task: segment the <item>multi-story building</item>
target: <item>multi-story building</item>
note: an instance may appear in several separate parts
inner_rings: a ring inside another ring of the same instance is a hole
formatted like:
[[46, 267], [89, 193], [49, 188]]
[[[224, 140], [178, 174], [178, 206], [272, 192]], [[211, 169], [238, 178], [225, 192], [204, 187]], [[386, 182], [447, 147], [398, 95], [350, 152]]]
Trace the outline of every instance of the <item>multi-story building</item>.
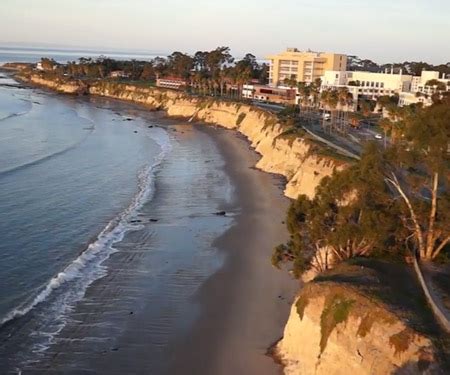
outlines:
[[353, 95], [355, 102], [360, 97], [371, 99], [376, 99], [381, 96], [399, 94], [404, 91], [411, 91], [413, 76], [400, 73], [395, 75], [393, 72], [376, 73], [359, 71], [326, 71], [322, 79], [322, 90], [342, 87], [346, 87]]
[[327, 70], [334, 71], [345, 71], [347, 66], [347, 56], [342, 54], [315, 52], [310, 51], [304, 52], [294, 48], [288, 48], [285, 52], [275, 55], [268, 56], [267, 59], [270, 60], [269, 85], [274, 86], [282, 85], [286, 79], [293, 80], [297, 82], [303, 82], [310, 83], [314, 82], [317, 78], [321, 78]]
[[296, 90], [289, 88], [278, 88], [262, 85], [257, 85], [249, 84], [243, 86], [242, 94], [244, 98], [251, 99], [268, 102], [284, 104], [294, 104], [296, 96]]
[[421, 76], [413, 77], [411, 88], [411, 90], [400, 93], [399, 106], [403, 106], [412, 104], [421, 103], [426, 106], [432, 104], [432, 96], [437, 93], [446, 91], [450, 91], [450, 79], [446, 78], [445, 73], [440, 78], [440, 73], [436, 71], [422, 71]]
[[175, 77], [168, 77], [160, 78], [158, 77], [156, 81], [156, 86], [158, 87], [171, 89], [176, 90], [181, 90], [187, 87], [188, 83], [187, 81], [181, 78]]
[[[439, 90], [436, 84], [440, 84], [446, 86], [450, 86], [450, 79], [446, 78], [445, 73], [441, 77], [439, 72], [435, 71], [422, 71], [421, 76], [415, 77], [414, 78], [412, 83], [411, 92], [420, 92], [426, 94], [432, 94]], [[435, 84], [429, 84], [432, 80]]]
[[122, 70], [114, 70], [116, 71], [111, 71], [109, 75], [110, 78], [129, 78], [130, 76], [131, 75]]

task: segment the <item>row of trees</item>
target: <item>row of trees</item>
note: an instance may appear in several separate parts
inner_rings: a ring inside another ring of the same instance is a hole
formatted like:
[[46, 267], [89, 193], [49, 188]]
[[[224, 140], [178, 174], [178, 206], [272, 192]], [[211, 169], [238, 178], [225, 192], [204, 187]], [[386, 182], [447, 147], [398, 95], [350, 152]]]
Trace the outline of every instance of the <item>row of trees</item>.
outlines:
[[54, 60], [42, 59], [43, 70], [55, 70], [59, 73], [63, 73], [75, 78], [107, 78], [115, 71], [122, 71], [124, 76], [131, 80], [153, 81], [158, 77], [176, 77], [187, 81], [196, 93], [223, 95], [230, 95], [234, 85], [236, 93], [241, 86], [251, 80], [255, 80], [261, 83], [266, 83], [268, 67], [265, 63], [259, 64], [254, 55], [246, 54], [242, 59], [236, 60], [231, 54], [229, 47], [218, 47], [211, 51], [199, 51], [192, 55], [180, 52], [174, 52], [166, 58], [157, 57], [149, 61], [125, 60], [116, 60], [102, 56], [96, 59], [88, 58], [81, 58], [77, 61], [72, 61], [64, 65], [58, 65]]
[[335, 264], [353, 257], [392, 253], [397, 254], [406, 254], [410, 252], [423, 260], [436, 260], [450, 245], [450, 194], [448, 190], [449, 176], [450, 104], [444, 101], [427, 108], [415, 107], [415, 113], [403, 116], [396, 124], [402, 136], [388, 150], [383, 150], [375, 143], [368, 144], [359, 162], [344, 170], [322, 180], [313, 199], [302, 195], [292, 204], [288, 214], [287, 223], [290, 234], [290, 241], [277, 247], [273, 255], [273, 262], [276, 266], [285, 261], [292, 262], [294, 274], [298, 275], [310, 267], [322, 271], [330, 267], [332, 259]]
[[406, 74], [412, 74], [410, 75], [420, 76], [422, 71], [437, 71], [443, 74], [450, 75], [450, 62], [445, 64], [433, 65], [425, 62], [419, 61], [407, 61], [400, 63], [390, 63], [381, 65], [374, 62], [368, 59], [362, 59], [362, 60], [355, 56], [348, 56], [349, 70], [360, 71], [364, 71], [379, 72], [394, 69], [395, 72], [399, 72], [401, 70]]

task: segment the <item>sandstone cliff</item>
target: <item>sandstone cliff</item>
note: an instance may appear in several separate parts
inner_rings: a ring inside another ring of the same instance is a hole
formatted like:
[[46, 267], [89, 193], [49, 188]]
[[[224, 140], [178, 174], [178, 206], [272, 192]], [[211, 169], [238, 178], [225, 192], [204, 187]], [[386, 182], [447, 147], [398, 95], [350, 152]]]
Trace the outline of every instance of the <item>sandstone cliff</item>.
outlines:
[[295, 199], [299, 194], [314, 195], [315, 188], [323, 177], [331, 175], [335, 169], [345, 168], [346, 162], [330, 155], [322, 157], [311, 151], [316, 147], [309, 139], [300, 137], [284, 136], [287, 130], [285, 125], [279, 122], [276, 115], [258, 108], [248, 105], [211, 99], [193, 97], [180, 92], [160, 89], [144, 86], [107, 81], [99, 81], [91, 83], [86, 87], [74, 80], [67, 80], [63, 81], [45, 78], [37, 73], [30, 76], [21, 78], [35, 84], [70, 94], [84, 92], [94, 95], [103, 96], [142, 104], [153, 110], [165, 110], [169, 116], [191, 119], [209, 124], [216, 124], [229, 129], [237, 130], [248, 138], [252, 146], [262, 157], [256, 166], [264, 171], [283, 175], [287, 181], [285, 192], [286, 196]]
[[[414, 329], [382, 303], [368, 297], [370, 293], [343, 285], [339, 282], [320, 283], [316, 280], [302, 289], [292, 308], [283, 338], [277, 346], [277, 354], [283, 363], [287, 374], [394, 374], [436, 373], [435, 354], [436, 350], [428, 336]], [[282, 174], [286, 179], [285, 195], [295, 199], [299, 194], [314, 195], [315, 189], [322, 178], [332, 174], [334, 170], [344, 168], [348, 161], [330, 152], [323, 152], [325, 146], [316, 144], [304, 134], [300, 134], [279, 121], [276, 115], [250, 105], [193, 97], [179, 92], [156, 89], [146, 86], [103, 81], [92, 82], [88, 84], [73, 80], [49, 78], [34, 74], [30, 76], [22, 76], [23, 80], [69, 94], [83, 93], [114, 98], [141, 104], [152, 110], [164, 110], [170, 116], [196, 120], [209, 124], [215, 124], [238, 131], [248, 138], [252, 146], [261, 156], [256, 166], [266, 172]]]
[[[333, 272], [305, 285], [294, 302], [283, 338], [277, 345], [276, 354], [285, 366], [285, 373], [306, 375], [311, 374], [381, 374], [436, 374], [443, 373], [439, 367], [438, 350], [431, 339], [433, 335], [422, 310], [424, 301], [417, 300], [418, 296], [413, 296], [414, 288], [409, 291], [395, 290], [396, 286], [390, 287], [379, 282], [391, 282], [382, 267], [389, 268], [389, 264], [378, 264], [379, 272], [361, 265], [341, 267]], [[404, 303], [403, 298], [410, 298], [410, 303]], [[398, 298], [398, 305], [390, 303]], [[407, 294], [400, 297], [400, 293]]]
[[25, 74], [18, 77], [22, 80], [36, 85], [42, 86], [61, 93], [74, 94], [82, 94], [86, 93], [87, 86], [80, 81], [71, 79], [66, 79], [55, 76], [50, 77], [46, 77], [40, 74], [32, 74], [30, 75], [25, 73]]

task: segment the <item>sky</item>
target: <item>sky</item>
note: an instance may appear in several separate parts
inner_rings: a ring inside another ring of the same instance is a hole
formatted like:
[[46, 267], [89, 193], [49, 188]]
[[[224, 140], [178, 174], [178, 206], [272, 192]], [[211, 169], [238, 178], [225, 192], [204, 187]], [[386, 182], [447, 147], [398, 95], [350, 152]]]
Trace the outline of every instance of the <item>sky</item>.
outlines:
[[218, 46], [229, 46], [234, 56], [243, 56], [247, 51], [263, 59], [268, 54], [284, 51], [286, 47], [343, 53], [368, 58], [380, 63], [411, 60], [420, 60], [432, 63], [446, 63], [450, 61], [450, 0], [246, 0], [75, 0], [0, 0], [0, 45], [44, 46], [88, 48], [103, 50], [138, 51], [152, 53], [169, 53], [176, 50], [190, 53], [200, 50], [212, 49]]

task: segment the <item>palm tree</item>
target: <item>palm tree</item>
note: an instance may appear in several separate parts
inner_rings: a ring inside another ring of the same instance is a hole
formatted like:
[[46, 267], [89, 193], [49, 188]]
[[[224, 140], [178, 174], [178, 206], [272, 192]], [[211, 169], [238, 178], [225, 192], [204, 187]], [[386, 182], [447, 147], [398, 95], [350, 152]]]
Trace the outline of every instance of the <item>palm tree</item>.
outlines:
[[[339, 96], [336, 90], [326, 89], [328, 90], [323, 90], [320, 97], [320, 101], [322, 108], [327, 110], [331, 112], [330, 126], [329, 124], [330, 132], [336, 125], [336, 108], [339, 103]], [[325, 118], [324, 117], [322, 124], [324, 128], [327, 127]]]

